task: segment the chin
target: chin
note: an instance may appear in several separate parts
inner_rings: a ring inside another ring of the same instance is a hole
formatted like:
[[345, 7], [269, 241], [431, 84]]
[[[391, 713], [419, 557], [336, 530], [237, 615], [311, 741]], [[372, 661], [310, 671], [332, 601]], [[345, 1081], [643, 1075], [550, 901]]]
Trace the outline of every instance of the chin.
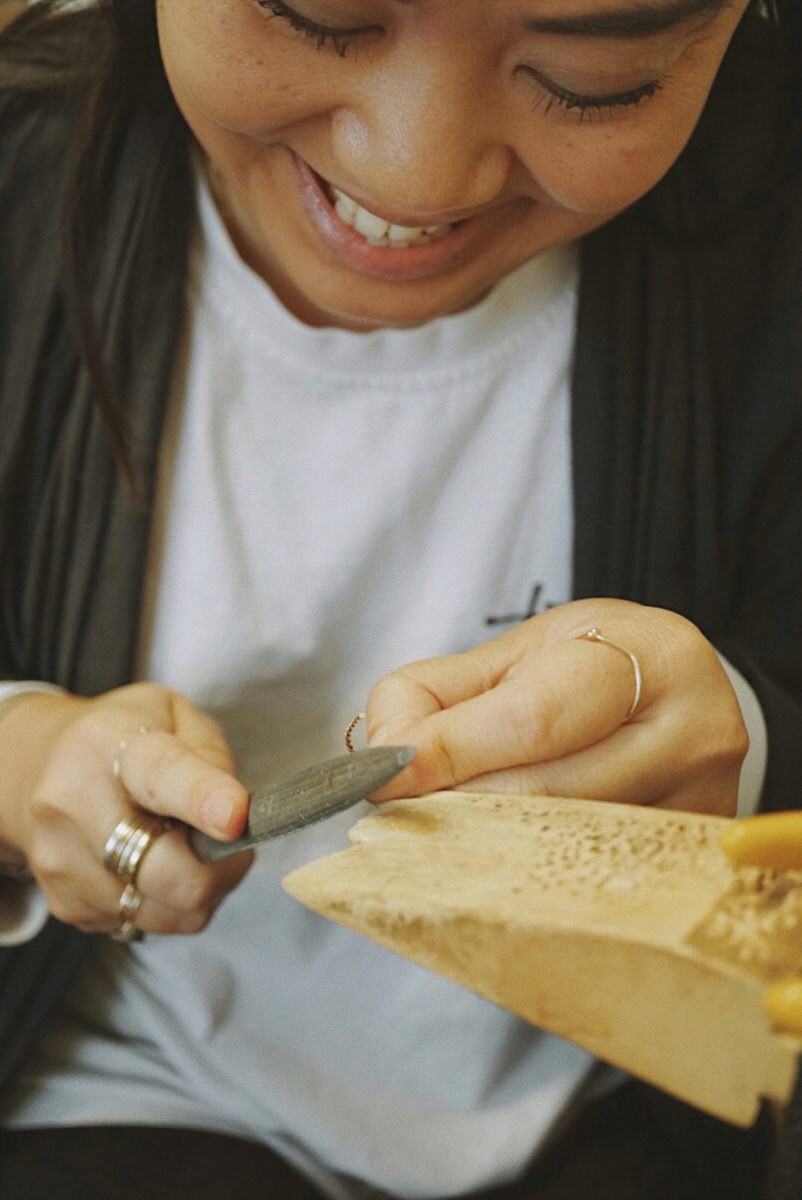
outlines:
[[363, 297], [358, 296], [359, 289], [339, 288], [334, 296], [327, 296], [319, 292], [314, 298], [284, 293], [279, 298], [301, 320], [315, 327], [335, 326], [360, 332], [382, 329], [409, 329], [421, 326], [439, 318], [467, 310], [481, 301], [494, 286], [492, 282], [483, 284], [472, 290], [450, 295], [438, 293], [431, 284], [417, 285], [415, 295], [402, 295], [400, 290], [392, 289], [394, 293], [381, 296]]

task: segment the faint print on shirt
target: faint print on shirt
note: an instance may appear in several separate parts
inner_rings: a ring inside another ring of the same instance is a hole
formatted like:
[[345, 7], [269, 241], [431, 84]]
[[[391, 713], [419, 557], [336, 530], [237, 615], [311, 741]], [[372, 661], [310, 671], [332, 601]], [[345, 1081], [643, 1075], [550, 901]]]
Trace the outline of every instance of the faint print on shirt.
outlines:
[[527, 607], [525, 612], [520, 612], [485, 616], [485, 622], [487, 626], [498, 626], [518, 623], [556, 606], [559, 602], [543, 599], [544, 585], [540, 583], [535, 583], [532, 589]]

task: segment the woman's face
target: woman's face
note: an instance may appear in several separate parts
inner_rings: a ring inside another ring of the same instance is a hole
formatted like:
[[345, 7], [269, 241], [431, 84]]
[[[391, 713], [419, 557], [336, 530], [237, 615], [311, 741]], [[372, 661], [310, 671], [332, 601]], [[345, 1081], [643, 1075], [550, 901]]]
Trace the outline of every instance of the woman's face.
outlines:
[[157, 0], [163, 58], [175, 96], [209, 161], [214, 192], [241, 253], [304, 322], [357, 329], [414, 325], [470, 306], [507, 273], [548, 247], [577, 238], [632, 204], [666, 173], [689, 138], [747, 0], [294, 0], [290, 8], [281, 0]]

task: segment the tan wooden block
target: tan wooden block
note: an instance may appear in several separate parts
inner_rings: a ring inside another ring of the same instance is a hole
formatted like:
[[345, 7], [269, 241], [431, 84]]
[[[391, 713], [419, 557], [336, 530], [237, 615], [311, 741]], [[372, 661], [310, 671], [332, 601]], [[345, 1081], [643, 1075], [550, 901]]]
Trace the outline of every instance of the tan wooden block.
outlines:
[[283, 881], [288, 891], [308, 907], [469, 988], [544, 1029], [568, 1038], [604, 1059], [713, 1114], [745, 1126], [754, 1120], [763, 1097], [783, 1104], [792, 1089], [802, 1042], [774, 1032], [760, 1002], [766, 983], [802, 969], [802, 873], [732, 868], [717, 843], [729, 821], [708, 816], [581, 800], [450, 792], [385, 805], [353, 827], [351, 848], [296, 870]]

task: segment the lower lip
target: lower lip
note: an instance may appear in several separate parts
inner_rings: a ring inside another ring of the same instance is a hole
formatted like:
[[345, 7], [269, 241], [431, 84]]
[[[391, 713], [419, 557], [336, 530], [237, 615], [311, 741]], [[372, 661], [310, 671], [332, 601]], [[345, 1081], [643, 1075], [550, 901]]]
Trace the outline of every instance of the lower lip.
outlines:
[[335, 257], [345, 266], [366, 275], [384, 279], [411, 280], [425, 277], [455, 266], [466, 253], [480, 232], [478, 218], [470, 218], [455, 225], [452, 230], [426, 243], [399, 248], [372, 245], [338, 216], [319, 178], [305, 162], [295, 155], [305, 208], [319, 234]]

